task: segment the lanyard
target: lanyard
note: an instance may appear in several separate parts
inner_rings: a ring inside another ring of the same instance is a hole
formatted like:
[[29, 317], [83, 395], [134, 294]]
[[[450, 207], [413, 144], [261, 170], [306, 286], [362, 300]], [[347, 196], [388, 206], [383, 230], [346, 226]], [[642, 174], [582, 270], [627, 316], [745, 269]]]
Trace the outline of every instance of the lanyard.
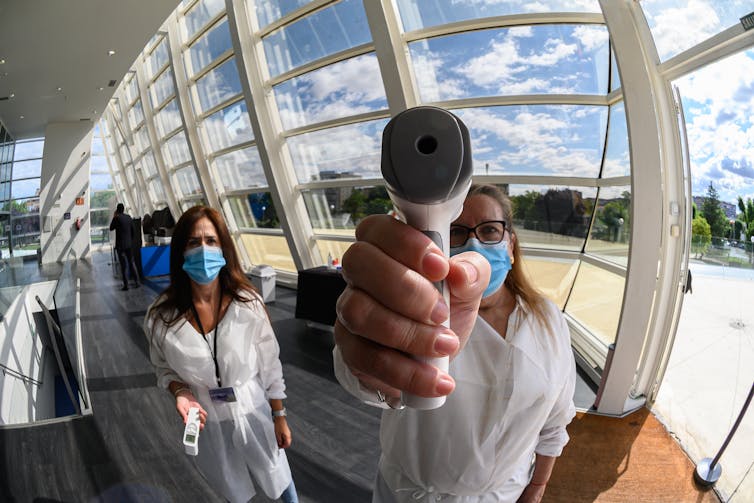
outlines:
[[[210, 347], [210, 351], [213, 358], [215, 369], [215, 373], [218, 387], [221, 387], [221, 381], [219, 373], [219, 368], [216, 355], [217, 353], [217, 327], [219, 324], [219, 318], [222, 301], [222, 296], [217, 309], [216, 323], [213, 340], [214, 348]], [[194, 317], [199, 327], [203, 337], [209, 348], [209, 341], [206, 334], [197, 311], [192, 301], [191, 307]]]

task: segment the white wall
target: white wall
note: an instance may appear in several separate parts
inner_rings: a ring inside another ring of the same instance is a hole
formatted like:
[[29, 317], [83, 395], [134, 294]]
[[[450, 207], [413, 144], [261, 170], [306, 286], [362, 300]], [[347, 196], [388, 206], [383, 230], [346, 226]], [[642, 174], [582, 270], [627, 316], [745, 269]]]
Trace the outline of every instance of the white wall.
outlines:
[[[91, 154], [92, 122], [73, 122], [49, 123], [45, 131], [45, 138], [40, 185], [40, 207], [41, 229], [40, 244], [43, 263], [59, 262], [65, 260], [72, 249], [78, 259], [90, 255], [89, 220], [89, 166]], [[81, 222], [81, 229], [76, 231], [75, 222], [78, 217]], [[75, 204], [77, 197], [83, 197], [84, 205]], [[68, 212], [70, 219], [64, 218]]]

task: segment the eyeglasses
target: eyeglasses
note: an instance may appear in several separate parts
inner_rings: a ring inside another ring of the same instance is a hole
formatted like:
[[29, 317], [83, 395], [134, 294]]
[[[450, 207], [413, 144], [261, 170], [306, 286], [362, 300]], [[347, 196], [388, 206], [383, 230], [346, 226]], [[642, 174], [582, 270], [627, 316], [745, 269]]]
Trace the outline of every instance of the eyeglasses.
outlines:
[[454, 224], [450, 228], [450, 246], [453, 248], [465, 245], [468, 239], [469, 234], [473, 233], [480, 242], [484, 244], [495, 244], [499, 243], [503, 240], [507, 222], [500, 220], [495, 221], [486, 221], [479, 224], [472, 228], [466, 226]]

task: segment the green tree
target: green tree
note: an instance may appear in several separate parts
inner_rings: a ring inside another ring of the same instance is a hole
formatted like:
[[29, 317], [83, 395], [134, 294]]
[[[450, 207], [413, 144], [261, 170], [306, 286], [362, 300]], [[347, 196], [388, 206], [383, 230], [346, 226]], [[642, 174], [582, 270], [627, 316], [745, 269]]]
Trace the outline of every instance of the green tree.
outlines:
[[711, 245], [711, 233], [710, 226], [707, 221], [702, 215], [699, 215], [692, 220], [692, 241], [691, 246], [692, 252], [699, 256], [700, 259]]
[[718, 194], [711, 181], [707, 190], [707, 195], [704, 199], [701, 210], [701, 214], [706, 220], [710, 227], [711, 235], [714, 238], [726, 236], [729, 225], [728, 219], [721, 207]]
[[543, 197], [542, 194], [536, 191], [527, 191], [523, 194], [511, 197], [513, 208], [513, 216], [514, 220], [523, 221], [523, 228], [528, 229], [535, 229], [538, 222], [546, 218], [541, 213], [541, 206], [540, 202]]
[[24, 214], [28, 212], [26, 205], [18, 202], [14, 200], [14, 201], [7, 202], [3, 205], [1, 210], [5, 212], [9, 212], [14, 215]]
[[739, 223], [740, 225], [740, 229], [745, 232], [745, 236], [744, 240], [747, 251], [752, 251], [751, 235], [754, 235], [754, 202], [751, 198], [747, 198], [746, 203], [744, 203], [743, 199], [740, 195], [738, 198], [738, 207], [740, 211], [736, 224], [737, 232], [736, 239], [740, 239]]

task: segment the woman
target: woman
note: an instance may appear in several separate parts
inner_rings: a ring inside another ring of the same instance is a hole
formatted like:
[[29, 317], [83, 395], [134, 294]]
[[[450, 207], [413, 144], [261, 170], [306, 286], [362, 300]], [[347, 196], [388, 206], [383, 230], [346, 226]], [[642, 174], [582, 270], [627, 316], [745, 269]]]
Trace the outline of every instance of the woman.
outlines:
[[201, 424], [197, 465], [210, 484], [230, 502], [246, 502], [255, 495], [254, 481], [269, 498], [281, 498], [286, 502], [297, 502], [297, 497], [284, 449], [291, 445], [291, 433], [286, 421], [282, 400], [286, 397], [278, 346], [263, 303], [242, 272], [229, 232], [219, 212], [209, 207], [197, 206], [186, 211], [176, 224], [171, 241], [170, 271], [171, 283], [148, 310], [144, 325], [150, 348], [150, 358], [156, 370], [158, 386], [169, 389], [176, 399], [176, 408], [185, 424], [190, 407], [199, 407]]
[[[521, 255], [512, 222], [510, 200], [494, 185], [471, 186], [461, 214], [450, 228], [451, 260], [446, 260], [438, 248], [421, 233], [387, 216], [366, 218], [356, 231], [357, 241], [343, 257], [343, 272], [348, 285], [338, 302], [334, 357], [337, 376], [342, 385], [358, 398], [384, 408], [380, 435], [382, 451], [373, 502], [441, 501], [446, 502], [538, 502], [542, 498], [555, 461], [569, 439], [565, 428], [574, 415], [575, 366], [566, 322], [555, 305], [540, 295], [529, 283], [521, 267]], [[427, 397], [449, 395], [441, 409], [423, 411], [400, 407], [400, 390]], [[449, 375], [407, 356], [451, 356]], [[446, 306], [432, 282], [446, 279], [451, 291], [451, 306]], [[439, 325], [450, 315], [451, 331]]]

